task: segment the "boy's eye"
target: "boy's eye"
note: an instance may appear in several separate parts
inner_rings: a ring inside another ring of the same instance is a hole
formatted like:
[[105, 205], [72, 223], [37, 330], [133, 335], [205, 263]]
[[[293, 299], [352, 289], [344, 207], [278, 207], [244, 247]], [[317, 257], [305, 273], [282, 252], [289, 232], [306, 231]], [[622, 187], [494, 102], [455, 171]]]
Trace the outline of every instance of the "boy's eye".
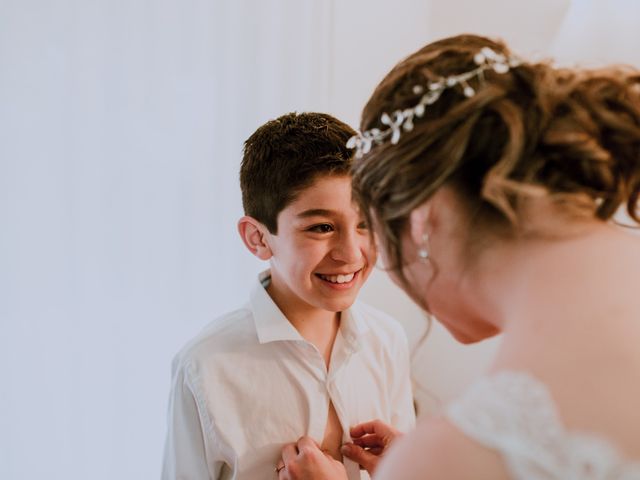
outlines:
[[328, 233], [332, 231], [333, 231], [333, 227], [329, 224], [318, 224], [308, 228], [308, 232], [309, 231], [316, 233]]
[[357, 227], [359, 229], [368, 229], [368, 225], [366, 221], [363, 221], [359, 223]]

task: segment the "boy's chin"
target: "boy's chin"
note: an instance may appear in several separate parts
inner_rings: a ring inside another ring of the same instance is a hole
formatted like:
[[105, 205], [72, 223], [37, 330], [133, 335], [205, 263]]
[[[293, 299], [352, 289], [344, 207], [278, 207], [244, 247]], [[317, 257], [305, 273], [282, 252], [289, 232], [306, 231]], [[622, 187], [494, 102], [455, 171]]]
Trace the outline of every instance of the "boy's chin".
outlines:
[[327, 301], [322, 302], [322, 308], [328, 311], [337, 313], [346, 310], [352, 306], [356, 299], [356, 295], [354, 295], [347, 298], [338, 299]]

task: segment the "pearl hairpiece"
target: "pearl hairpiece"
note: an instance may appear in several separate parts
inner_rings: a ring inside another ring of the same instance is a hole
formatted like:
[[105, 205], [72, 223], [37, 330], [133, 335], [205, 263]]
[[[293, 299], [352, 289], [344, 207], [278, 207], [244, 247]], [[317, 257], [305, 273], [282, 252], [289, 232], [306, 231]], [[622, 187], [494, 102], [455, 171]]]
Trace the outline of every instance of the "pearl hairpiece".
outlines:
[[506, 57], [502, 54], [497, 53], [489, 47], [484, 47], [474, 55], [474, 61], [478, 66], [473, 70], [456, 75], [449, 76], [427, 84], [426, 88], [420, 84], [413, 87], [413, 94], [422, 95], [419, 102], [413, 107], [395, 111], [390, 114], [384, 112], [379, 119], [381, 123], [389, 127], [385, 129], [373, 128], [351, 137], [346, 144], [347, 148], [356, 149], [356, 157], [359, 158], [370, 151], [374, 143], [380, 144], [390, 137], [391, 144], [397, 144], [400, 138], [402, 130], [407, 131], [413, 130], [415, 118], [420, 118], [424, 115], [426, 107], [435, 103], [446, 89], [461, 85], [464, 96], [468, 98], [474, 96], [476, 92], [467, 82], [475, 76], [484, 83], [484, 71], [491, 70], [499, 74], [507, 73], [512, 68], [519, 66], [522, 62], [518, 57], [512, 56]]

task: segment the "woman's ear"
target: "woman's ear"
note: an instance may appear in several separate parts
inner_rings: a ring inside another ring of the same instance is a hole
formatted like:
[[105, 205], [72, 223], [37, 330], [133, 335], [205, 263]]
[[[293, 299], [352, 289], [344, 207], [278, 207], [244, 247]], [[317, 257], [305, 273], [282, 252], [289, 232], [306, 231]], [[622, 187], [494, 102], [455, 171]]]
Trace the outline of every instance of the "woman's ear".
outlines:
[[423, 245], [431, 230], [430, 226], [431, 216], [431, 204], [427, 201], [413, 210], [410, 215], [410, 232], [413, 243], [418, 246]]
[[261, 260], [269, 260], [272, 256], [272, 252], [265, 237], [267, 230], [263, 224], [252, 217], [248, 216], [244, 216], [238, 220], [237, 228], [243, 242], [250, 252]]

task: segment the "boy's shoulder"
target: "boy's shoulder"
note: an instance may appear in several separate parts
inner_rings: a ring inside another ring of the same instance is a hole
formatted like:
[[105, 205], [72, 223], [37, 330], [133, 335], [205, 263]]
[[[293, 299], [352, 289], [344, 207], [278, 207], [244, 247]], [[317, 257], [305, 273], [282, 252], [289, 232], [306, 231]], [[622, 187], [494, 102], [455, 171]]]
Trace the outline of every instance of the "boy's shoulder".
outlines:
[[174, 358], [174, 369], [187, 364], [199, 364], [208, 362], [221, 353], [235, 349], [247, 344], [256, 342], [255, 324], [252, 311], [248, 304], [242, 307], [219, 316], [206, 325], [201, 331], [181, 348]]

